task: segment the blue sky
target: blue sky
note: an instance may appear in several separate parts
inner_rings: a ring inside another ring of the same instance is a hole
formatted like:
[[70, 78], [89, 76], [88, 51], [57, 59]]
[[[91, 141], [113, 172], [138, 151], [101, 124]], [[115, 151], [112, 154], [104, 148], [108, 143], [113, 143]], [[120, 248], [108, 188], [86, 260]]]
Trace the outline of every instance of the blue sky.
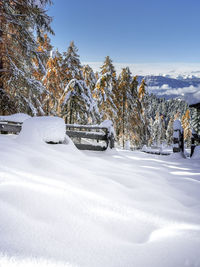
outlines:
[[72, 39], [78, 47], [82, 62], [90, 62], [103, 61], [108, 54], [115, 62], [140, 63], [161, 62], [200, 62], [200, 0], [100, 0], [53, 0], [54, 4], [49, 9], [48, 14], [53, 16], [53, 21], [52, 26], [55, 32], [55, 36], [51, 36], [52, 44], [61, 51], [65, 51]]

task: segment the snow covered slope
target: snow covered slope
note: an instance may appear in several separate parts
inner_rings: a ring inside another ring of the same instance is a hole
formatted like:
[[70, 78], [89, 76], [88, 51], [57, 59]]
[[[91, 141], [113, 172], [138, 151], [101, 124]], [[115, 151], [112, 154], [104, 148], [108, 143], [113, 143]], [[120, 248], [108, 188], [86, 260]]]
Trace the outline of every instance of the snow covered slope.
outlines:
[[116, 267], [144, 267], [148, 266], [159, 267], [167, 267], [200, 266], [199, 252], [200, 238], [200, 161], [164, 156], [154, 156], [140, 152], [122, 151], [90, 152], [80, 152], [71, 143], [67, 144], [49, 145], [45, 143], [24, 143], [13, 136], [0, 135], [0, 266], [5, 267], [59, 266]]

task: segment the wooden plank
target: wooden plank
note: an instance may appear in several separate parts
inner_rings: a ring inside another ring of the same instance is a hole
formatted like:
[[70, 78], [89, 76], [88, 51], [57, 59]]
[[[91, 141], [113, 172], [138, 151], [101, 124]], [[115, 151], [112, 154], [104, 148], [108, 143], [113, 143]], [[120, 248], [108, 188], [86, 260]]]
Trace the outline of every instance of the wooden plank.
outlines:
[[4, 123], [0, 123], [0, 132], [6, 132], [19, 133], [21, 130], [21, 125], [17, 125]]
[[69, 137], [84, 138], [90, 139], [103, 140], [107, 140], [107, 136], [105, 134], [101, 133], [102, 134], [96, 133], [85, 132], [77, 131], [71, 131], [67, 130], [66, 133]]
[[102, 147], [103, 146], [98, 146], [87, 144], [75, 144], [76, 147], [81, 150], [85, 150], [100, 151], [104, 151], [108, 148], [104, 146]]
[[173, 151], [174, 153], [179, 152], [180, 152], [180, 148], [174, 147], [173, 146]]
[[142, 152], [150, 154], [160, 155], [167, 156], [171, 154], [172, 153], [165, 152], [151, 151], [142, 151]]
[[109, 130], [105, 127], [98, 126], [86, 125], [74, 125], [66, 124], [66, 128], [67, 128], [71, 129], [69, 128], [76, 129], [92, 129], [93, 131], [93, 129], [107, 131]]
[[4, 120], [0, 120], [0, 123], [5, 123], [12, 124], [16, 125], [16, 124], [20, 125], [24, 124], [22, 122], [10, 121]]

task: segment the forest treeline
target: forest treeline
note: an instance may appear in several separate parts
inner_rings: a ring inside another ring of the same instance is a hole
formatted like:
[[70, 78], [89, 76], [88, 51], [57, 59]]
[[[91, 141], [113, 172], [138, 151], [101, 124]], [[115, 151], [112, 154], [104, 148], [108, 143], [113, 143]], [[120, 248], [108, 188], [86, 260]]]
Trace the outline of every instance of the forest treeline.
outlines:
[[[185, 140], [189, 143], [191, 132], [191, 123], [190, 114], [187, 103], [182, 100], [172, 99], [167, 101], [148, 93], [145, 79], [139, 84], [136, 76], [131, 73], [128, 67], [122, 69], [118, 76], [109, 55], [106, 57], [100, 71], [95, 73], [89, 65], [82, 65], [79, 58], [78, 50], [73, 41], [66, 47], [66, 51], [62, 53], [52, 47], [48, 33], [53, 34], [50, 24], [52, 19], [46, 13], [45, 6], [51, 2], [47, 0], [33, 0], [7, 0], [0, 3], [1, 14], [0, 29], [0, 114], [5, 115], [22, 112], [35, 116], [53, 115], [63, 117], [67, 123], [90, 124], [98, 124], [105, 120], [112, 120], [114, 125], [118, 142], [123, 145], [128, 141], [133, 146], [156, 143], [158, 145], [163, 142], [172, 143], [173, 135], [173, 119], [180, 119], [184, 128]], [[196, 115], [194, 110], [194, 128]]]

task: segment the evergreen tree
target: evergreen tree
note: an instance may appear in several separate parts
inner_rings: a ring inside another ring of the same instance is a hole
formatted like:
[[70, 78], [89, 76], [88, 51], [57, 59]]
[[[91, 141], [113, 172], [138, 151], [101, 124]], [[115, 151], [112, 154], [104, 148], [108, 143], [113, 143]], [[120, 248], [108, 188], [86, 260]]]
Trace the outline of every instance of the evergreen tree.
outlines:
[[[67, 123], [82, 123], [82, 124], [90, 122], [94, 123], [99, 120], [99, 112], [96, 103], [92, 97], [91, 88], [87, 86], [86, 82], [84, 80], [84, 75], [83, 75], [81, 63], [79, 59], [78, 50], [74, 44], [74, 42], [71, 42], [67, 52], [63, 53], [64, 57], [62, 67], [63, 77], [63, 81], [65, 88], [64, 92], [65, 96], [62, 106], [62, 114], [65, 118]], [[91, 75], [91, 69], [90, 72]]]
[[7, 94], [9, 99], [15, 102], [16, 111], [21, 112], [25, 112], [33, 114], [37, 114], [41, 108], [41, 104], [38, 97], [45, 90], [43, 85], [32, 76], [33, 60], [36, 57], [40, 65], [41, 63], [42, 54], [36, 49], [38, 48], [34, 33], [40, 34], [41, 30], [52, 32], [50, 25], [51, 19], [44, 10], [44, 6], [51, 1], [45, 0], [38, 0], [39, 6], [35, 5], [35, 0], [9, 0], [1, 2], [1, 14], [0, 37], [0, 49], [1, 53], [0, 62], [0, 84], [3, 95]]
[[63, 103], [64, 110], [63, 114], [65, 118], [66, 123], [72, 124], [76, 123], [81, 124], [86, 124], [90, 122], [94, 123], [99, 120], [99, 114], [97, 106], [95, 102], [92, 97], [92, 95], [89, 89], [86, 85], [86, 83], [82, 80], [72, 79], [68, 84], [66, 88], [65, 89], [66, 94], [65, 99]]
[[45, 91], [47, 92], [43, 94], [43, 102], [45, 113], [48, 115], [53, 114], [51, 115], [56, 115], [61, 116], [61, 106], [62, 102], [64, 99], [64, 87], [63, 82], [62, 61], [62, 55], [57, 51], [52, 51], [51, 55], [48, 60], [46, 66], [46, 74], [44, 78], [43, 79], [43, 83], [45, 86], [47, 90]]
[[96, 84], [97, 80], [95, 75], [92, 69], [89, 65], [85, 65], [85, 67], [84, 65], [82, 69], [83, 77], [83, 78], [87, 86], [93, 94]]
[[96, 87], [94, 91], [94, 98], [97, 100], [98, 106], [101, 116], [103, 120], [108, 119], [113, 119], [116, 115], [116, 111], [117, 109], [115, 103], [115, 98], [114, 91], [116, 90], [117, 82], [116, 76], [116, 72], [112, 63], [112, 60], [107, 56], [103, 65], [101, 68], [101, 76], [98, 80], [96, 84]]
[[174, 133], [173, 126], [174, 121], [173, 117], [171, 117], [168, 123], [167, 129], [166, 132], [166, 137], [167, 145], [172, 145], [173, 143], [173, 131]]
[[138, 92], [138, 97], [140, 101], [141, 105], [141, 114], [143, 122], [142, 136], [141, 137], [142, 143], [147, 145], [150, 137], [150, 128], [149, 124], [150, 120], [150, 108], [151, 108], [149, 104], [149, 97], [146, 91], [146, 84], [144, 79], [143, 79], [139, 87]]
[[52, 51], [52, 46], [50, 43], [50, 39], [46, 33], [44, 34], [41, 30], [40, 36], [38, 36], [37, 41], [38, 46], [37, 50], [42, 56], [42, 58], [37, 58], [36, 56], [33, 60], [33, 75], [37, 80], [42, 82], [43, 79], [46, 73], [46, 65], [50, 55], [51, 49]]
[[200, 109], [193, 109], [192, 120], [192, 127], [199, 136], [200, 134]]
[[165, 138], [165, 127], [164, 123], [163, 116], [160, 116], [158, 112], [156, 115], [156, 116], [153, 126], [153, 142], [158, 146], [160, 146], [161, 142], [162, 144]]
[[63, 54], [63, 59], [62, 70], [64, 75], [64, 79], [63, 81], [65, 86], [67, 86], [67, 85], [72, 79], [83, 80], [82, 68], [78, 53], [78, 48], [75, 46], [74, 41], [72, 41], [69, 46], [66, 53], [65, 51]]
[[137, 87], [138, 86], [137, 77], [132, 78], [131, 72], [128, 67], [123, 69], [118, 79], [118, 86], [115, 92], [115, 96], [117, 109], [117, 115], [116, 126], [115, 126], [119, 141], [122, 140], [123, 148], [127, 140], [132, 146], [140, 144], [140, 139], [143, 127], [142, 119], [140, 109], [141, 109], [141, 105], [138, 98]]

